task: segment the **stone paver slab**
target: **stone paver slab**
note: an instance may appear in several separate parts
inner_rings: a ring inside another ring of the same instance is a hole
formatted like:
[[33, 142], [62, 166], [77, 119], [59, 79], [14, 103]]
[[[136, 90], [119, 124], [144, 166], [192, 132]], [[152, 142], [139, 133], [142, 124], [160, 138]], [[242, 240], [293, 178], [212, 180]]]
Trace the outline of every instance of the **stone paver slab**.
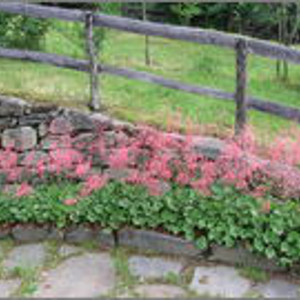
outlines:
[[59, 255], [63, 257], [66, 257], [72, 255], [77, 254], [83, 251], [80, 247], [75, 246], [66, 244], [63, 244], [59, 249]]
[[140, 297], [155, 298], [173, 298], [184, 297], [185, 295], [185, 291], [181, 288], [173, 285], [157, 284], [144, 284], [146, 285], [141, 285], [137, 287], [135, 291], [139, 294]]
[[300, 286], [283, 280], [275, 279], [273, 279], [268, 282], [264, 284], [258, 284], [254, 289], [254, 290], [259, 292], [263, 297], [270, 298], [296, 298], [300, 297]]
[[144, 278], [146, 279], [151, 278], [164, 278], [167, 274], [172, 273], [178, 275], [182, 268], [182, 263], [174, 261], [156, 257], [155, 258], [151, 257], [139, 256], [133, 256], [129, 258], [129, 268], [132, 275]]
[[233, 298], [241, 297], [250, 289], [251, 285], [250, 281], [244, 278], [239, 275], [237, 270], [231, 267], [221, 266], [216, 266], [212, 267], [196, 267], [192, 281], [190, 285], [190, 289], [196, 292], [197, 294], [215, 297], [217, 296], [226, 297], [235, 297]]
[[43, 244], [27, 244], [25, 245], [18, 246], [14, 248], [13, 248], [6, 258], [3, 263], [4, 268], [11, 270], [17, 267], [31, 268], [35, 268], [41, 266], [45, 260], [46, 256], [46, 252], [45, 248]]
[[88, 253], [83, 255], [71, 258], [60, 264], [57, 268], [50, 271], [45, 275], [45, 279], [39, 286], [36, 293], [33, 295], [36, 297], [60, 297], [95, 297], [106, 294], [115, 286], [115, 274], [112, 262], [108, 253], [100, 253], [94, 254]]
[[19, 287], [20, 283], [21, 283], [19, 279], [13, 279], [9, 280], [0, 280], [0, 297], [8, 297]]

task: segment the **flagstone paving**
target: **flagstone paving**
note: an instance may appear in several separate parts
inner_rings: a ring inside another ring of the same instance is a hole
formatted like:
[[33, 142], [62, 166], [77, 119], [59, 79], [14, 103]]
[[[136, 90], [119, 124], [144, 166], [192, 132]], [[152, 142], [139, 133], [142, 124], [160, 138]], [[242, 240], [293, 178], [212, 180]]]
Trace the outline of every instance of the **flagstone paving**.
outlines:
[[3, 267], [6, 269], [11, 270], [17, 267], [22, 268], [35, 268], [42, 265], [43, 264], [46, 257], [46, 252], [45, 248], [43, 244], [26, 244], [28, 245], [23, 245], [15, 247], [12, 250], [8, 255], [3, 264]]
[[299, 298], [300, 294], [299, 293], [299, 285], [293, 284], [282, 280], [278, 280], [274, 279], [276, 280], [271, 280], [266, 284], [259, 284], [255, 289], [262, 295], [267, 298]]
[[63, 257], [66, 257], [72, 255], [77, 254], [81, 252], [82, 252], [82, 248], [81, 248], [77, 246], [70, 245], [64, 244], [63, 246], [62, 244], [60, 248], [59, 246], [59, 249], [58, 254]]
[[115, 279], [115, 273], [112, 260], [108, 253], [85, 253], [83, 255], [71, 258], [62, 263], [56, 268], [46, 273], [44, 280], [40, 284], [37, 291], [34, 295], [38, 297], [58, 297], [62, 295], [66, 297], [95, 297], [107, 294], [114, 287]]
[[180, 262], [169, 260], [163, 258], [155, 257], [133, 256], [129, 258], [129, 268], [131, 273], [135, 276], [147, 279], [154, 278], [162, 278], [170, 274], [179, 275], [180, 271], [182, 270], [183, 266]]
[[123, 248], [103, 251], [93, 245], [87, 244], [78, 245], [60, 244], [56, 242], [51, 242], [19, 245], [15, 245], [10, 241], [0, 241], [0, 254], [1, 260], [0, 271], [0, 297], [49, 297], [53, 298], [72, 297], [89, 297], [134, 298], [139, 297], [154, 298], [213, 297], [221, 296], [228, 298], [237, 297], [294, 298], [299, 297], [300, 279], [284, 274], [266, 274], [269, 276], [261, 276], [265, 282], [259, 282], [258, 277], [250, 276], [251, 272], [245, 277], [246, 272], [242, 272], [239, 268], [235, 267], [189, 260], [182, 257], [170, 257], [137, 253]]
[[8, 280], [0, 280], [0, 297], [8, 297], [20, 286], [21, 282], [19, 279], [10, 279]]
[[221, 266], [214, 266], [210, 267], [197, 267], [194, 274], [193, 279], [189, 287], [198, 294], [205, 294], [223, 298], [224, 297], [237, 298], [241, 297], [246, 294], [246, 292], [250, 290], [251, 286], [251, 282], [247, 279], [239, 275], [237, 270], [233, 267]]
[[174, 285], [158, 284], [146, 284], [144, 285], [140, 285], [136, 288], [136, 292], [140, 297], [155, 298], [175, 298], [184, 297], [186, 294], [185, 290], [181, 288]]

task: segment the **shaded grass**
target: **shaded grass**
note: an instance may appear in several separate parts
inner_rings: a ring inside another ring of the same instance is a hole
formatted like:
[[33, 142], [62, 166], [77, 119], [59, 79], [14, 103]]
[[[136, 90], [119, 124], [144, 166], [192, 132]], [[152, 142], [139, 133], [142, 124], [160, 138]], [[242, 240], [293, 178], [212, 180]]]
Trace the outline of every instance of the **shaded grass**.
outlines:
[[3, 265], [3, 262], [9, 253], [12, 249], [14, 245], [14, 244], [13, 240], [9, 239], [4, 239], [0, 241], [0, 279], [5, 279], [8, 277], [9, 277]]
[[[235, 54], [232, 50], [210, 46], [206, 46], [154, 37], [150, 37], [150, 51], [153, 65], [146, 67], [144, 61], [144, 36], [107, 30], [105, 39], [102, 46], [100, 57], [101, 61], [111, 65], [122, 66], [154, 73], [185, 82], [205, 86], [213, 87], [234, 93], [235, 85]], [[234, 121], [234, 103], [230, 103], [203, 96], [199, 96], [164, 88], [159, 86], [121, 78], [105, 75], [101, 77], [101, 100], [108, 113], [119, 118], [134, 122], [150, 124], [164, 129], [169, 115], [174, 119], [174, 112], [179, 110], [183, 117], [190, 119], [199, 126], [199, 133], [224, 137], [232, 133]], [[89, 99], [88, 76], [82, 73], [33, 63], [27, 63], [0, 59], [0, 93], [40, 101], [50, 101], [61, 105], [78, 107], [85, 110]], [[249, 94], [264, 99], [268, 99], [292, 106], [299, 107], [300, 83], [300, 66], [290, 65], [290, 78], [286, 83], [275, 77], [275, 61], [250, 55], [249, 60]], [[79, 24], [57, 21], [53, 22], [53, 29], [49, 31], [46, 37], [43, 51], [72, 56], [80, 58], [84, 57], [83, 47], [79, 32], [80, 28]], [[269, 141], [282, 129], [287, 128], [292, 123], [280, 118], [266, 114], [251, 111], [249, 114], [250, 122], [260, 139]], [[182, 130], [187, 127], [181, 119], [173, 126], [178, 130]]]
[[240, 275], [251, 280], [255, 282], [267, 282], [269, 279], [269, 274], [265, 271], [258, 268], [250, 267], [240, 268], [239, 273]]
[[111, 255], [112, 257], [115, 270], [116, 270], [117, 284], [115, 287], [108, 296], [112, 296], [114, 297], [117, 295], [131, 295], [136, 296], [134, 290], [135, 285], [138, 283], [137, 278], [134, 277], [130, 272], [129, 267], [128, 256], [128, 252], [124, 249], [118, 248], [116, 248], [112, 250]]
[[37, 287], [39, 274], [40, 272], [37, 268], [21, 267], [16, 267], [13, 271], [13, 276], [21, 279], [21, 283], [19, 287], [13, 294], [14, 297], [30, 296], [31, 295], [36, 291]]

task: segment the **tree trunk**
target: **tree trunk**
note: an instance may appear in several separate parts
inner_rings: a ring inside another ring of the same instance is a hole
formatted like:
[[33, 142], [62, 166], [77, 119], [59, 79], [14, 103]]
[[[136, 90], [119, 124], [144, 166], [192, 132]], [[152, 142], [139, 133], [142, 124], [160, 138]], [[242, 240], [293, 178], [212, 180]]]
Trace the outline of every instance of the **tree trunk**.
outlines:
[[[278, 26], [278, 42], [281, 43], [282, 43], [282, 17], [281, 15], [282, 11], [277, 9]], [[277, 78], [280, 78], [281, 76], [281, 60], [277, 59], [276, 64], [276, 74]]]
[[[288, 18], [287, 7], [287, 3], [283, 3], [283, 40], [284, 45], [289, 46], [289, 42], [288, 25]], [[283, 79], [285, 82], [288, 78], [288, 64], [286, 60], [284, 60], [283, 63]]]
[[243, 133], [246, 127], [247, 123], [247, 97], [246, 93], [247, 87], [247, 44], [245, 40], [241, 39], [237, 41], [236, 48], [236, 86], [235, 99], [236, 103], [235, 124], [235, 135], [239, 135]]
[[[145, 64], [149, 66], [151, 64], [150, 57], [150, 51], [149, 47], [150, 47], [149, 41], [149, 37], [147, 34], [145, 37]], [[147, 19], [147, 4], [144, 0], [142, 3], [142, 9], [143, 17], [143, 21], [146, 21]]]
[[99, 88], [98, 71], [98, 62], [97, 64], [98, 58], [98, 52], [95, 45], [94, 41], [93, 30], [93, 23], [94, 15], [93, 11], [90, 11], [86, 13], [86, 22], [85, 26], [86, 34], [86, 38], [87, 56], [89, 61], [90, 69], [90, 103], [89, 105], [92, 110], [95, 111], [100, 109]]

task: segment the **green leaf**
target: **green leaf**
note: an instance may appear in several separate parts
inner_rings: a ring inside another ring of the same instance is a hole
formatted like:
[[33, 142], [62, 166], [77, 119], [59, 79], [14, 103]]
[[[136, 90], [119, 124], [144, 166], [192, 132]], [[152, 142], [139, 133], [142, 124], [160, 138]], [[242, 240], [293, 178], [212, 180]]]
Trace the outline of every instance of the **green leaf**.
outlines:
[[202, 236], [203, 237], [197, 238], [196, 243], [196, 247], [200, 249], [200, 250], [204, 250], [208, 247], [208, 243], [206, 237]]
[[267, 258], [271, 259], [275, 257], [276, 256], [276, 252], [275, 251], [272, 247], [268, 247], [265, 251], [265, 253], [267, 257]]

